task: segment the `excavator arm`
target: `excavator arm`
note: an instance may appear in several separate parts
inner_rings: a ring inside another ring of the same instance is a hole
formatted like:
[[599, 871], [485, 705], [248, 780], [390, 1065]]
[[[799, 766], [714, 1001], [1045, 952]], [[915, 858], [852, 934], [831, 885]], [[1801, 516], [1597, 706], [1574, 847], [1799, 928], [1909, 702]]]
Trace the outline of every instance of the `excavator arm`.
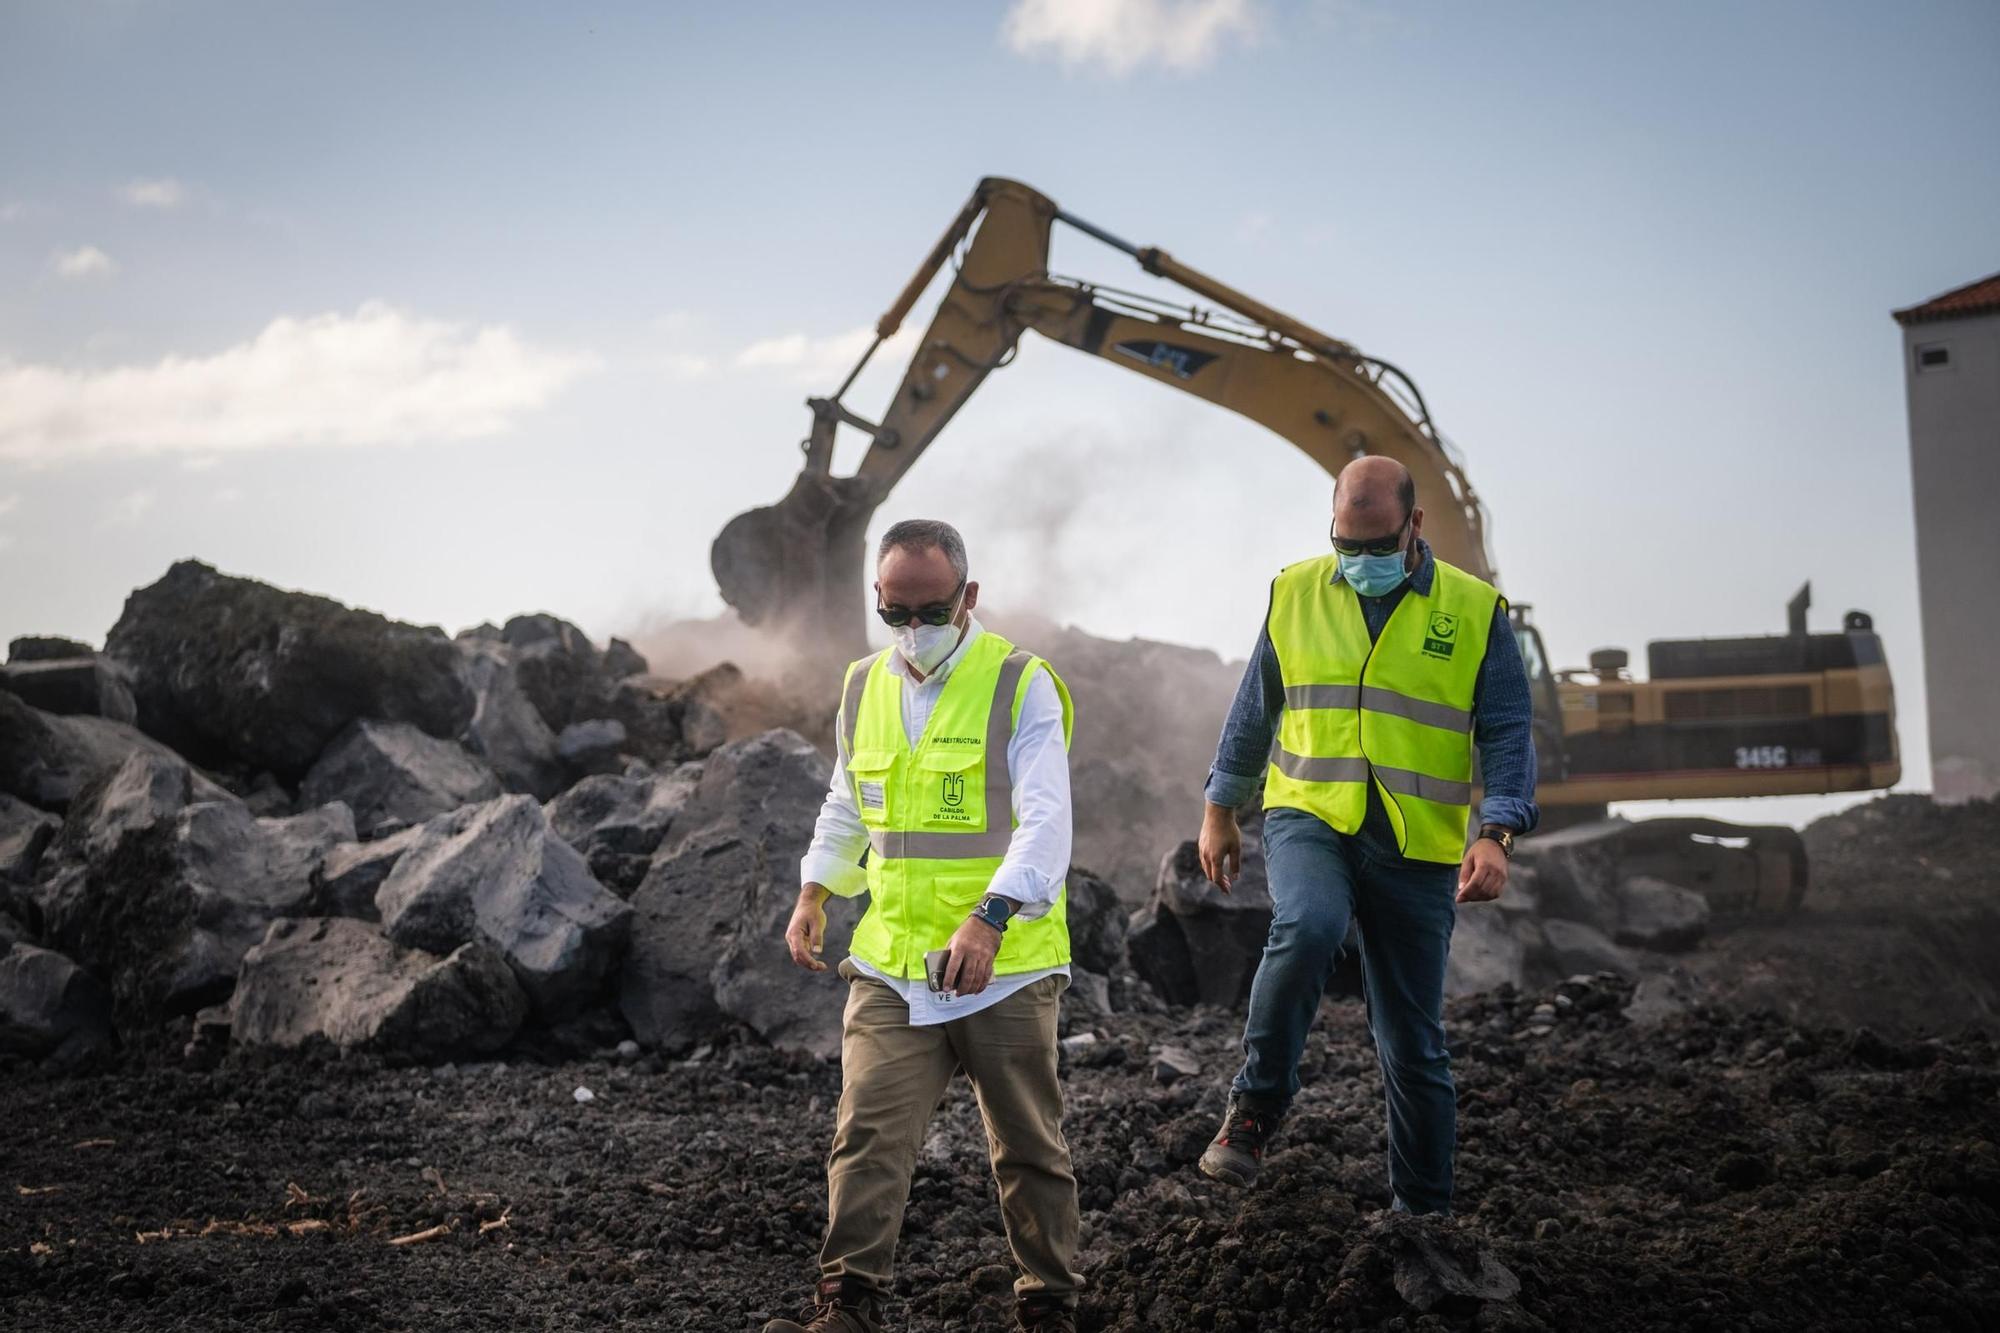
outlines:
[[[876, 326], [876, 341], [833, 397], [809, 399], [813, 420], [801, 473], [783, 501], [732, 519], [715, 541], [711, 559], [724, 596], [750, 623], [777, 625], [843, 650], [860, 648], [865, 531], [875, 509], [991, 371], [1007, 363], [1027, 330], [1259, 421], [1332, 473], [1366, 453], [1394, 457], [1412, 471], [1426, 510], [1426, 536], [1442, 558], [1492, 580], [1481, 505], [1410, 380], [1394, 367], [1231, 289], [1154, 248], [1138, 248], [1057, 208], [1052, 200], [1017, 181], [985, 179]], [[1220, 309], [1173, 305], [1152, 297], [1052, 275], [1048, 269], [1051, 229], [1060, 221], [1132, 256], [1145, 271], [1173, 282]], [[953, 279], [879, 424], [858, 415], [841, 401], [857, 376], [962, 244]], [[832, 475], [833, 439], [842, 424], [870, 435], [870, 446], [852, 477]]]

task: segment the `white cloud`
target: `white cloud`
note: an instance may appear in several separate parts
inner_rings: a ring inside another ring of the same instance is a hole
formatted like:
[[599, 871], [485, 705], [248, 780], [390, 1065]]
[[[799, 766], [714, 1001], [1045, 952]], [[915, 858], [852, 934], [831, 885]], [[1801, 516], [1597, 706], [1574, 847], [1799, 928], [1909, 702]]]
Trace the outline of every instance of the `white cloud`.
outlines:
[[659, 354], [658, 362], [662, 370], [671, 377], [678, 380], [689, 381], [705, 378], [713, 374], [717, 367], [715, 359], [704, 354], [669, 351]]
[[1070, 67], [1095, 66], [1120, 78], [1149, 63], [1184, 72], [1207, 66], [1227, 41], [1253, 39], [1260, 25], [1260, 8], [1253, 0], [1016, 0], [1003, 21], [1002, 36], [1014, 53], [1031, 57], [1051, 57]]
[[154, 507], [156, 497], [151, 492], [142, 490], [129, 493], [117, 499], [111, 504], [102, 521], [101, 526], [126, 525], [136, 522]]
[[11, 493], [0, 497], [0, 516], [4, 516], [14, 511], [19, 506], [20, 498], [18, 494]]
[[[829, 392], [840, 383], [875, 339], [873, 326], [865, 326], [830, 335], [815, 337], [797, 332], [760, 340], [741, 349], [732, 360], [733, 367], [746, 370], [781, 370], [796, 381], [820, 385]], [[893, 363], [899, 368], [909, 358], [921, 333], [916, 325], [907, 323], [874, 354], [870, 365]]]
[[118, 196], [130, 206], [168, 210], [176, 208], [187, 201], [189, 193], [185, 184], [170, 178], [134, 179], [118, 189]]
[[58, 253], [51, 258], [51, 266], [58, 275], [67, 279], [76, 279], [110, 275], [117, 268], [116, 264], [106, 253], [92, 245], [84, 245], [73, 250]]
[[354, 312], [276, 318], [253, 338], [204, 357], [168, 356], [155, 364], [81, 371], [0, 359], [0, 460], [45, 463], [73, 461], [109, 452], [183, 452], [201, 457], [240, 451], [303, 446], [360, 446], [473, 438], [503, 433], [521, 414], [542, 407], [598, 363], [591, 355], [528, 345], [510, 328], [423, 319], [380, 302], [368, 302]]

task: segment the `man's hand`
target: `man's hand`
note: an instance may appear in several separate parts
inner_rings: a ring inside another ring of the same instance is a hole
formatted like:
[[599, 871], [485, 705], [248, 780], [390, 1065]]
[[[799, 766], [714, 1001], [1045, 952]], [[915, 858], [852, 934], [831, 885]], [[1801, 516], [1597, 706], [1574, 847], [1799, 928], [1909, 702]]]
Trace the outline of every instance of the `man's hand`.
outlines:
[[785, 938], [792, 960], [801, 967], [813, 972], [824, 972], [827, 965], [817, 957], [823, 951], [826, 919], [822, 904], [831, 892], [817, 883], [808, 883], [802, 887], [798, 901], [789, 923]]
[[1233, 809], [1209, 803], [1206, 807], [1198, 842], [1200, 866], [1205, 876], [1226, 894], [1241, 871], [1242, 855], [1242, 837]]
[[949, 954], [944, 969], [943, 990], [961, 995], [976, 995], [985, 989], [993, 976], [993, 963], [1002, 941], [1002, 933], [981, 919], [969, 918], [961, 924], [948, 943]]
[[1462, 861], [1456, 898], [1456, 903], [1463, 904], [1491, 901], [1500, 897], [1507, 882], [1509, 870], [1508, 860], [1499, 843], [1489, 838], [1479, 838], [1473, 842]]

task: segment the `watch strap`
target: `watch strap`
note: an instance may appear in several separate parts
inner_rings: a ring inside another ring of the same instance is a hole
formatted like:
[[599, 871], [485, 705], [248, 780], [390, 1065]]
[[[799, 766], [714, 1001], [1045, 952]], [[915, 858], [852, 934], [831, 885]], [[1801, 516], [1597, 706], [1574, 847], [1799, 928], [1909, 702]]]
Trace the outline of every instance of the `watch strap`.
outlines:
[[998, 896], [989, 894], [983, 899], [971, 915], [981, 920], [998, 931], [1005, 933], [1012, 909], [1006, 900]]

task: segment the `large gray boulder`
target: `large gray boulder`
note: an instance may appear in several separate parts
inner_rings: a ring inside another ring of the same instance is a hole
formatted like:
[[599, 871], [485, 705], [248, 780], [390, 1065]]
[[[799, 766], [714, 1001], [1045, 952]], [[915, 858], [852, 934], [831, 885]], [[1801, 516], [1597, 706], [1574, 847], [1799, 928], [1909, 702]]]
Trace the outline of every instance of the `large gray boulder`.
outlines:
[[367, 841], [343, 843], [328, 850], [315, 887], [313, 914], [356, 918], [371, 921], [380, 920], [375, 896], [402, 855], [423, 835], [421, 825]]
[[42, 661], [83, 658], [94, 655], [96, 650], [88, 643], [59, 636], [30, 636], [17, 636], [8, 644], [7, 665], [14, 665]]
[[[132, 754], [142, 752], [185, 767], [185, 762], [166, 746], [123, 723], [87, 715], [63, 716], [38, 710], [11, 693], [0, 691], [0, 792], [45, 809], [62, 812], [94, 780], [119, 767]], [[207, 793], [221, 799], [229, 794], [210, 780], [197, 774], [194, 780]]]
[[547, 613], [515, 616], [502, 627], [500, 638], [513, 652], [515, 670], [525, 692], [550, 728], [558, 732], [572, 723], [597, 714], [607, 686], [601, 654], [579, 627]]
[[1713, 908], [1707, 896], [1648, 872], [1648, 867], [1712, 873], [1729, 863], [1683, 858], [1684, 864], [1658, 850], [1672, 841], [1656, 834], [1656, 824], [1677, 827], [1688, 821], [1669, 820], [1637, 823], [1608, 819], [1533, 837], [1520, 845], [1519, 861], [1539, 873], [1545, 915], [1588, 925], [1622, 946], [1672, 952], [1693, 948], [1706, 934]]
[[320, 1038], [339, 1048], [377, 1052], [395, 1058], [426, 1062], [492, 1052], [508, 1044], [528, 1012], [528, 1002], [507, 962], [484, 940], [462, 944], [445, 957], [397, 946], [368, 924], [345, 918], [301, 918], [272, 922], [262, 940], [247, 952], [230, 1006], [231, 1038], [239, 1045], [290, 1050]]
[[0, 957], [0, 1051], [67, 1066], [113, 1044], [110, 995], [95, 978], [59, 953], [17, 942]]
[[43, 854], [61, 827], [61, 820], [52, 814], [13, 797], [0, 792], [0, 906], [5, 906], [10, 899], [10, 890], [23, 887], [33, 882]]
[[594, 718], [570, 723], [558, 736], [558, 753], [569, 771], [585, 775], [618, 772], [622, 767], [620, 755], [629, 738], [624, 724], [616, 718]]
[[827, 1054], [837, 1051], [845, 987], [832, 966], [843, 957], [862, 903], [845, 899], [829, 900], [824, 973], [807, 973], [791, 963], [782, 938], [799, 890], [798, 858], [809, 843], [827, 780], [827, 760], [795, 732], [776, 730], [728, 744], [706, 759], [696, 793], [681, 812], [634, 897], [633, 940], [622, 978], [621, 1009], [641, 1043], [676, 1051], [704, 1039], [729, 1020], [743, 1022], [778, 1047]]
[[545, 1019], [570, 1016], [595, 997], [622, 959], [632, 910], [595, 880], [581, 856], [552, 831], [540, 806], [528, 795], [510, 795], [452, 812], [427, 823], [396, 863], [376, 895], [386, 936], [399, 945], [444, 955], [473, 940], [485, 940], [509, 963], [521, 985]]
[[1562, 977], [1609, 972], [1630, 980], [1639, 976], [1640, 961], [1633, 951], [1620, 945], [1590, 925], [1552, 917], [1541, 924], [1554, 972]]
[[490, 637], [476, 630], [461, 634], [457, 641], [462, 674], [475, 699], [475, 710], [462, 739], [468, 750], [486, 760], [509, 791], [529, 793], [545, 800], [561, 789], [566, 771], [558, 751], [557, 737], [523, 687], [515, 665], [514, 652], [494, 630]]
[[492, 769], [453, 742], [435, 737], [410, 724], [364, 719], [353, 723], [316, 761], [301, 783], [301, 800], [310, 805], [342, 800], [353, 811], [356, 825], [363, 835], [422, 823], [460, 807], [497, 798], [503, 790]]
[[1523, 985], [1532, 970], [1531, 962], [1545, 944], [1538, 923], [1497, 909], [1493, 904], [1462, 905], [1457, 909], [1446, 967], [1445, 995], [1460, 996], [1491, 990], [1503, 984]]
[[1128, 915], [1111, 884], [1087, 870], [1072, 866], [1066, 880], [1065, 916], [1074, 966], [1102, 975], [1110, 975], [1126, 961]]
[[356, 839], [350, 813], [338, 803], [293, 817], [258, 819], [236, 800], [199, 800], [187, 769], [139, 753], [72, 807], [53, 853], [57, 867], [35, 890], [44, 930], [50, 941], [106, 979], [119, 1006], [138, 1021], [194, 1009], [228, 995], [244, 952], [261, 938], [271, 920], [308, 911], [323, 858], [332, 846]]
[[609, 641], [604, 653], [601, 666], [604, 675], [609, 679], [616, 680], [635, 675], [645, 675], [649, 670], [647, 659], [626, 640], [614, 636]]
[[1161, 860], [1152, 903], [1135, 914], [1128, 947], [1133, 968], [1165, 999], [1176, 1004], [1206, 1003], [1235, 1009], [1245, 1003], [1270, 930], [1272, 907], [1262, 854], [1261, 820], [1248, 820], [1244, 827], [1242, 869], [1227, 895], [1207, 881], [1201, 870], [1196, 843], [1186, 840]]
[[662, 774], [636, 763], [623, 774], [587, 777], [544, 806], [552, 829], [582, 855], [600, 881], [622, 896], [629, 896], [644, 878], [654, 855], [699, 787], [703, 766], [696, 761]]
[[1639, 875], [1620, 880], [1616, 887], [1617, 914], [1612, 927], [1612, 937], [1618, 944], [1667, 952], [1679, 952], [1694, 948], [1706, 934], [1712, 912], [1706, 897], [1657, 877]]
[[473, 715], [473, 696], [458, 674], [458, 652], [440, 630], [402, 624], [319, 597], [224, 575], [195, 560], [178, 561], [159, 582], [132, 593], [104, 649], [129, 672], [141, 729], [197, 762], [267, 769], [288, 782], [299, 779], [340, 732], [359, 717], [407, 722], [437, 737], [457, 737]]
[[45, 712], [62, 715], [92, 715], [131, 725], [136, 719], [136, 706], [123, 672], [115, 662], [92, 653], [80, 656], [12, 661], [0, 669], [0, 687]]

